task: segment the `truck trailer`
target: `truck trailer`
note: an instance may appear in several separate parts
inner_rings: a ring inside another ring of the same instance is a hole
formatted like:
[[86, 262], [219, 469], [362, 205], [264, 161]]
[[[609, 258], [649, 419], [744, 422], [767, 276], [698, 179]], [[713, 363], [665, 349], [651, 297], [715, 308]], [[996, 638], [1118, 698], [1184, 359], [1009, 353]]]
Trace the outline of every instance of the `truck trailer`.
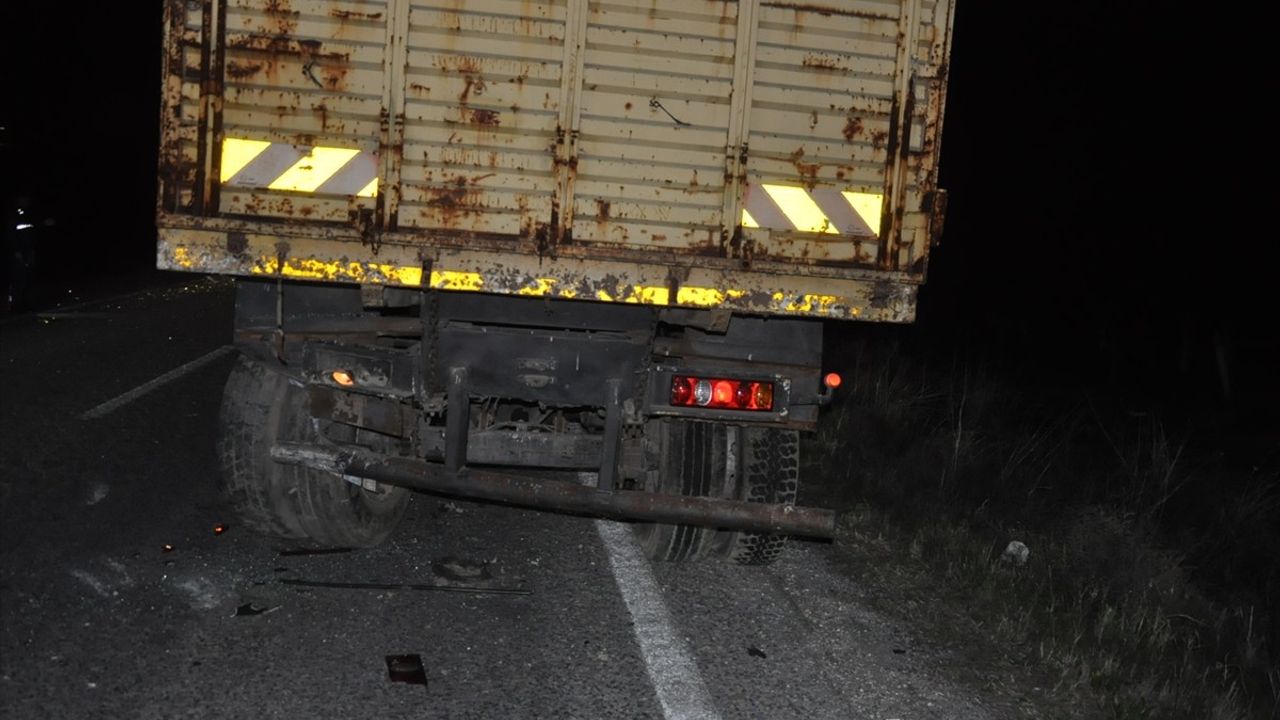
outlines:
[[835, 513], [797, 505], [800, 433], [814, 431], [833, 390], [822, 369], [823, 320], [910, 323], [947, 202], [937, 180], [953, 0], [610, 0], [166, 0], [157, 227], [159, 268], [235, 276], [234, 342], [240, 350], [221, 407], [222, 492], [244, 525], [274, 536], [348, 548], [378, 544], [397, 527], [414, 490], [555, 511], [632, 520], [650, 558], [673, 561], [715, 556], [750, 565], [773, 562], [791, 535], [831, 536]]

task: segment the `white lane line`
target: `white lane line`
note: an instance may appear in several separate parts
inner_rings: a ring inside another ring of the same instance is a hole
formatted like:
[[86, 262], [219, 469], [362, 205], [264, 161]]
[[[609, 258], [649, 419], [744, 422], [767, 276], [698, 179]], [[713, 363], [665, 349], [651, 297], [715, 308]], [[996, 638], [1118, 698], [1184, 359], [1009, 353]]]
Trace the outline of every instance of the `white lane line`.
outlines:
[[234, 351], [234, 347], [230, 345], [225, 345], [134, 388], [85, 412], [80, 416], [81, 420], [97, 419], [141, 397], [162, 386], [210, 363], [224, 355]]
[[629, 524], [597, 519], [596, 526], [607, 553], [617, 585], [634, 622], [634, 630], [650, 679], [667, 720], [719, 720], [700, 672], [684, 643], [676, 633], [647, 559], [641, 553]]

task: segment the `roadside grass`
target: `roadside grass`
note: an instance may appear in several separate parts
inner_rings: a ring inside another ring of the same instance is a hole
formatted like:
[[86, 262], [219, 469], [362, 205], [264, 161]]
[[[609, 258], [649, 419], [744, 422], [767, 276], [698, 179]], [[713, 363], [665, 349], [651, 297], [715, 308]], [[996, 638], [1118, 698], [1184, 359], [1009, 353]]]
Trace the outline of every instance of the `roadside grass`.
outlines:
[[[1077, 391], [1031, 392], [1016, 387], [987, 368], [956, 362], [933, 366], [908, 356], [895, 341], [863, 345], [846, 356], [843, 391], [805, 453], [807, 472], [824, 475], [822, 503], [844, 510], [838, 543], [870, 573], [896, 573], [896, 583], [917, 610], [936, 602], [960, 603], [969, 629], [1021, 650], [1010, 661], [1034, 660], [1056, 677], [1055, 696], [1080, 705], [1066, 710], [1067, 716], [1120, 718], [1280, 718], [1280, 671], [1277, 667], [1280, 536], [1280, 476], [1225, 467], [1189, 437], [1169, 429], [1158, 416], [1109, 408]], [[1012, 539], [1030, 547], [1030, 557], [1022, 565], [1002, 555]]]

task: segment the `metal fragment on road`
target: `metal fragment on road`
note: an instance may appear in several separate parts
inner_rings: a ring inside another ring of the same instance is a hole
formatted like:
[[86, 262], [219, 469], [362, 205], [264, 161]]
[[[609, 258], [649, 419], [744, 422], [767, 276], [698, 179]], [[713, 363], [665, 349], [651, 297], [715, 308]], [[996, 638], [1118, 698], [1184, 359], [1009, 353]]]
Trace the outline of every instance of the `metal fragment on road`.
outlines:
[[270, 613], [280, 609], [281, 605], [267, 606], [260, 606], [253, 603], [245, 603], [238, 606], [232, 617], [254, 616]]
[[378, 590], [396, 591], [395, 590], [450, 592], [473, 594], [516, 595], [531, 595], [533, 591], [521, 588], [503, 587], [486, 587], [451, 585], [437, 585], [413, 583], [334, 582], [294, 579], [282, 579], [278, 582], [286, 585], [303, 587], [341, 589]]
[[406, 655], [386, 655], [385, 659], [389, 677], [392, 681], [410, 684], [417, 684], [426, 687], [428, 683], [420, 654], [408, 654]]

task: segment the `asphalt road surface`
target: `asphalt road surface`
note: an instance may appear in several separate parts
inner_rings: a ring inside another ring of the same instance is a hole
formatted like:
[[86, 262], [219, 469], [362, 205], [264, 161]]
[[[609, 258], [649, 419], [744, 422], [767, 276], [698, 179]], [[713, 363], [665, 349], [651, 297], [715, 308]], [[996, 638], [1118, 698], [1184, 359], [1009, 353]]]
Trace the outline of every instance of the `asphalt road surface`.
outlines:
[[[189, 279], [185, 283], [0, 323], [0, 718], [854, 718], [887, 719], [1004, 717], [975, 691], [946, 680], [910, 632], [860, 603], [858, 582], [838, 571], [830, 544], [798, 543], [772, 568], [742, 568], [719, 563], [653, 564], [640, 555], [628, 525], [418, 495], [401, 529], [379, 548], [336, 554], [289, 554], [298, 547], [238, 528], [217, 499], [214, 442], [221, 390], [235, 353], [229, 347], [232, 292], [227, 281]], [[522, 589], [526, 595], [308, 586], [285, 581]], [[418, 655], [426, 684], [392, 681], [387, 656]]]

